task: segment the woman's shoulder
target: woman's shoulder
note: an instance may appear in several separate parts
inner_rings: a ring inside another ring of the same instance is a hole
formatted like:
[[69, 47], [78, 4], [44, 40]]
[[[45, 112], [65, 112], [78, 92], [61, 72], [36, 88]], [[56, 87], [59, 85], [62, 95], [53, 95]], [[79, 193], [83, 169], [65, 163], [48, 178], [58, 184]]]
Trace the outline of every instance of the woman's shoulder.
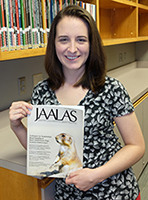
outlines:
[[108, 85], [108, 84], [115, 85], [122, 85], [120, 81], [117, 79], [113, 77], [107, 76], [105, 78], [105, 84]]
[[45, 79], [41, 81], [36, 84], [33, 90], [34, 92], [39, 91], [46, 92], [47, 91], [52, 93], [52, 91], [49, 87], [48, 83], [48, 79]]
[[33, 91], [32, 95], [37, 95], [41, 96], [47, 94], [45, 95], [49, 94], [48, 95], [52, 94], [52, 90], [49, 88], [48, 83], [48, 79], [44, 79], [46, 80], [43, 80], [37, 83], [33, 89]]
[[106, 76], [105, 81], [105, 83], [104, 88], [109, 90], [112, 91], [116, 90], [120, 90], [123, 91], [121, 90], [125, 91], [126, 90], [124, 85], [117, 79], [113, 77]]
[[47, 101], [51, 99], [53, 99], [54, 93], [53, 95], [53, 91], [49, 88], [48, 83], [48, 79], [44, 79], [46, 80], [43, 80], [37, 83], [37, 84], [34, 88], [32, 93], [31, 100], [32, 104], [44, 104], [46, 103], [47, 105]]
[[46, 87], [44, 88], [48, 87], [48, 83], [47, 79], [43, 79], [45, 80], [40, 81], [35, 85], [34, 89], [36, 89], [44, 87]]

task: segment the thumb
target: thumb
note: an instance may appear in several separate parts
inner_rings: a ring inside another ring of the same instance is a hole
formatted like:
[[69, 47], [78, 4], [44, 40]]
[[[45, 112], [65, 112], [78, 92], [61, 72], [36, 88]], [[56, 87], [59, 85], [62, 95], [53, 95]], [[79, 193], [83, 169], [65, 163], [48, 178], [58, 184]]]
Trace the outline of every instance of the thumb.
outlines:
[[73, 183], [71, 177], [68, 176], [65, 181], [66, 185], [67, 183], [68, 185]]

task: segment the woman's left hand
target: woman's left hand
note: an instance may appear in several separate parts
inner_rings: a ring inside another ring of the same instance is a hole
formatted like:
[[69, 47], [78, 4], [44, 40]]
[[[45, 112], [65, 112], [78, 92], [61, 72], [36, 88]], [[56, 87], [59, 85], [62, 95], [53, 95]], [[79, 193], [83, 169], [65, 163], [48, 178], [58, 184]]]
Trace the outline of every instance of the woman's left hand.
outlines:
[[97, 184], [95, 172], [95, 169], [84, 168], [79, 170], [78, 170], [71, 173], [69, 175], [66, 179], [66, 184], [74, 184], [75, 186], [76, 187], [81, 190], [86, 191], [93, 187], [93, 186]]

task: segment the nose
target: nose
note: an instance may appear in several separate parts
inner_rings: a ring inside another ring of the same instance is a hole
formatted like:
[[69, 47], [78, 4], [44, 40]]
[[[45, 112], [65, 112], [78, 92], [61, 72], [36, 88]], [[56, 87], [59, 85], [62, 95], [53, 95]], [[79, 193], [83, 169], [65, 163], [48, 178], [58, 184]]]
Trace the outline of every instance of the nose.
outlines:
[[68, 49], [70, 53], [75, 53], [77, 50], [77, 45], [75, 41], [71, 41], [69, 44], [69, 45]]

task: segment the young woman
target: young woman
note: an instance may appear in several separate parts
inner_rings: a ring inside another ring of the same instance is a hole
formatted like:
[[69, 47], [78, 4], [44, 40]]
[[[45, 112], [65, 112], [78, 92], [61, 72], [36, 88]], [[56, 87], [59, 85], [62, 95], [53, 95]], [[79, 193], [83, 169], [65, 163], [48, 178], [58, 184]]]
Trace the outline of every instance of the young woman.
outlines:
[[[130, 167], [138, 161], [143, 155], [145, 150], [145, 146], [141, 130], [137, 121], [132, 103], [128, 94], [123, 85], [116, 79], [106, 76], [106, 70], [105, 57], [103, 52], [101, 39], [94, 21], [90, 14], [85, 10], [77, 6], [71, 5], [59, 12], [52, 24], [49, 37], [45, 60], [45, 68], [49, 78], [37, 84], [33, 91], [31, 99], [31, 104], [69, 105], [83, 105], [85, 108], [84, 149], [83, 168], [71, 173], [66, 179], [56, 179], [56, 187], [55, 200], [63, 199], [74, 200], [80, 199], [91, 200], [124, 200], [126, 199], [131, 200], [140, 199], [139, 188], [134, 174]], [[10, 117], [11, 127], [24, 147], [26, 148], [26, 141], [27, 131], [26, 127], [22, 124], [21, 119], [29, 114], [32, 105], [22, 101], [13, 103], [10, 109]], [[125, 147], [122, 147], [113, 131], [114, 128], [113, 121], [115, 121], [118, 128], [125, 143]]]

